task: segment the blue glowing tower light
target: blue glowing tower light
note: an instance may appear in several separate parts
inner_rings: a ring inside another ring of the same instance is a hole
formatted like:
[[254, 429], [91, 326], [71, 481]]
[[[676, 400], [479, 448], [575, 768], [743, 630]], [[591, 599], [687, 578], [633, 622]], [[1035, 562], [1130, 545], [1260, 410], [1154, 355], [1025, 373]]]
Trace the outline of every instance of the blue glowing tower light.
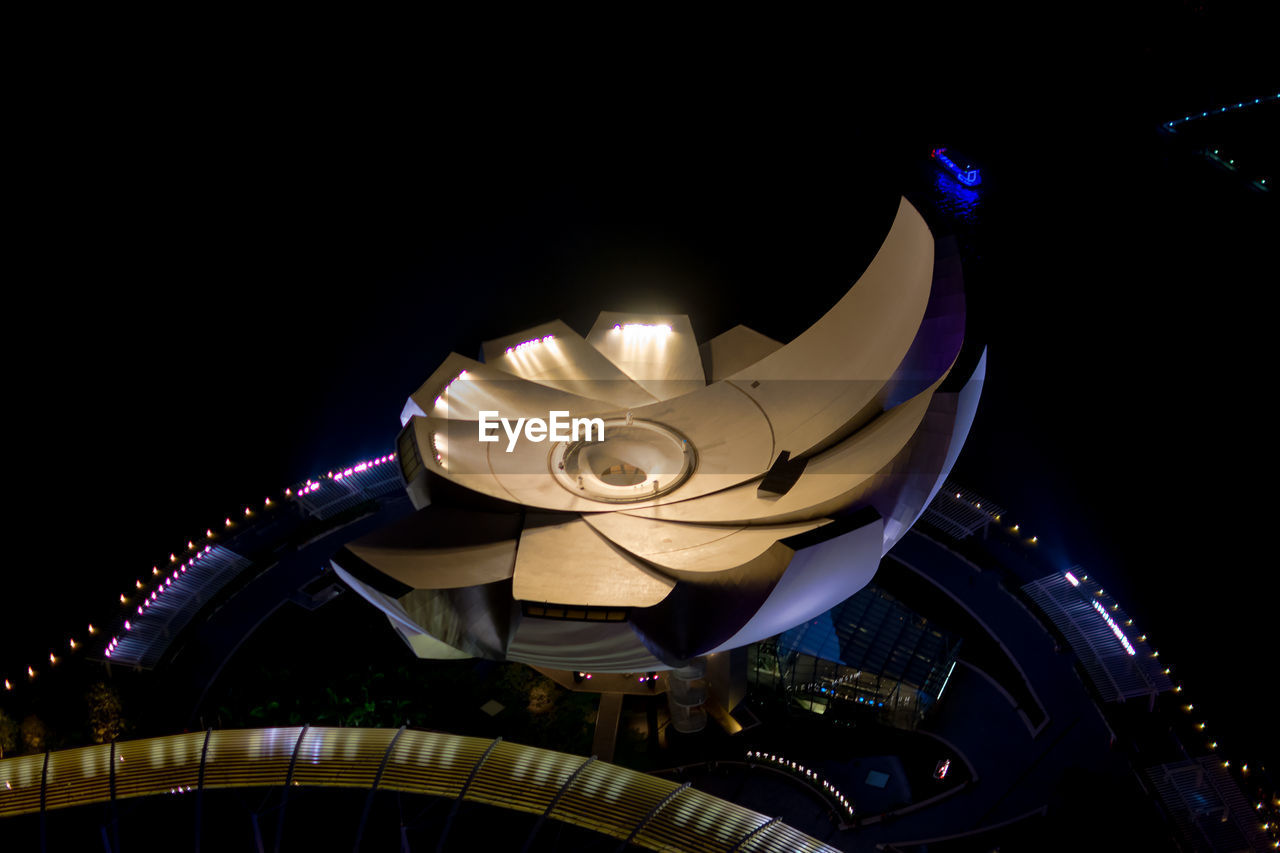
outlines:
[[943, 148], [934, 148], [931, 152], [931, 158], [935, 160], [949, 173], [965, 186], [975, 186], [981, 184], [981, 177], [980, 170], [963, 157], [959, 158], [961, 162], [966, 163], [963, 167], [945, 153], [949, 149]]

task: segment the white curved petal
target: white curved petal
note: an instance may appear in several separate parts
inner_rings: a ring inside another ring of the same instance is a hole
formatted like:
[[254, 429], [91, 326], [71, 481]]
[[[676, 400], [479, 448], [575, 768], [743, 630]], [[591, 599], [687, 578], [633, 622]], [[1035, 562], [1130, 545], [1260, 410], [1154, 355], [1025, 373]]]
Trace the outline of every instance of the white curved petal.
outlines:
[[654, 402], [656, 398], [644, 389], [580, 335], [559, 319], [511, 335], [485, 342], [482, 347], [485, 363], [510, 374], [583, 397], [607, 402], [616, 406], [633, 408]]
[[492, 583], [512, 577], [521, 524], [520, 514], [485, 513], [440, 506], [432, 506], [347, 544], [346, 549], [373, 568], [401, 583], [416, 589], [445, 589]]
[[543, 417], [552, 410], [568, 411], [575, 416], [593, 416], [617, 409], [613, 404], [584, 397], [524, 379], [456, 353], [451, 353], [437, 370], [410, 396], [410, 401], [428, 416], [474, 422], [481, 410], [497, 410], [507, 417], [541, 412]]
[[830, 311], [794, 340], [729, 379], [759, 404], [771, 422], [777, 447], [796, 457], [826, 443], [832, 435], [877, 405], [877, 395], [893, 374], [912, 344], [928, 303], [933, 271], [934, 240], [921, 215], [904, 198], [887, 237], [862, 277]]
[[644, 565], [615, 546], [579, 518], [557, 522], [562, 516], [539, 517], [530, 516], [522, 533], [517, 552], [512, 594], [516, 600], [579, 605], [585, 607], [647, 607], [655, 605], [668, 595], [675, 585], [675, 581]]
[[610, 361], [656, 398], [662, 400], [672, 399], [697, 390], [706, 384], [697, 342], [688, 317], [684, 315], [648, 314], [601, 311], [587, 337], [587, 341]]
[[[484, 344], [485, 364], [453, 354], [410, 399], [401, 416], [410, 425], [401, 445], [416, 502], [432, 480], [417, 475], [417, 464], [470, 490], [557, 515], [527, 515], [513, 554], [513, 531], [484, 540], [425, 529], [421, 536], [353, 543], [351, 552], [414, 588], [401, 602], [375, 600], [415, 650], [437, 655], [441, 636], [451, 649], [563, 668], [635, 669], [757, 641], [815, 616], [868, 583], [884, 550], [916, 519], [952, 465], [969, 427], [986, 358], [960, 394], [935, 394], [951, 367], [964, 330], [958, 268], [934, 256], [934, 241], [920, 215], [903, 198], [889, 233], [866, 272], [822, 318], [788, 345], [739, 326], [697, 347], [688, 317], [604, 312], [584, 339], [558, 320]], [[550, 438], [482, 441], [477, 418], [482, 410], [507, 418], [594, 417], [617, 419], [599, 448], [556, 447]], [[761, 492], [760, 479], [784, 451], [805, 463], [795, 482], [780, 474]], [[494, 609], [493, 595], [508, 591], [527, 610]], [[842, 526], [824, 532], [802, 537], [835, 517]], [[586, 497], [593, 476], [610, 486]], [[659, 496], [631, 502], [640, 492], [647, 484]]]
[[[497, 442], [480, 442], [477, 421], [415, 417], [411, 422], [424, 463], [442, 476], [476, 491], [536, 508], [581, 512], [615, 511], [620, 505], [583, 498], [560, 485], [549, 471], [552, 443], [518, 440], [512, 447], [503, 433]], [[675, 401], [663, 401], [645, 409], [657, 421], [687, 437], [697, 450], [697, 467], [687, 481], [676, 490], [651, 501], [625, 504], [629, 507], [641, 507], [715, 492], [754, 478], [768, 468], [774, 454], [768, 425], [758, 407], [733, 387], [721, 383]], [[491, 403], [501, 388], [489, 389], [489, 382], [477, 382], [450, 395], [470, 401], [480, 393]], [[552, 389], [540, 389], [548, 394], [564, 394]]]
[[473, 657], [468, 653], [449, 645], [431, 635], [409, 616], [398, 600], [378, 591], [358, 580], [335, 562], [331, 562], [331, 566], [342, 581], [360, 596], [386, 615], [394, 628], [406, 641], [418, 657], [428, 659], [463, 659]]
[[699, 350], [706, 376], [710, 382], [721, 381], [753, 365], [780, 348], [783, 344], [743, 325], [738, 325], [700, 345]]
[[883, 523], [878, 519], [869, 524], [796, 553], [783, 575], [764, 603], [738, 633], [709, 653], [732, 649], [773, 636], [817, 616], [862, 589], [871, 579], [879, 565], [883, 535]]
[[829, 523], [828, 518], [786, 525], [745, 527], [684, 524], [613, 513], [584, 515], [584, 521], [619, 546], [645, 560], [673, 573], [706, 574], [727, 571], [754, 560], [780, 540], [806, 532]]
[[966, 384], [955, 396], [953, 425], [947, 449], [946, 457], [937, 474], [928, 493], [915, 509], [913, 514], [893, 536], [886, 530], [886, 552], [920, 517], [936, 495], [949, 475], [967, 438], [975, 416], [987, 368], [987, 349], [984, 348], [977, 365]]
[[777, 498], [760, 498], [754, 481], [702, 497], [645, 508], [626, 508], [625, 514], [665, 520], [707, 524], [779, 524], [820, 518], [850, 505], [856, 497], [899, 453], [911, 439], [924, 417], [937, 383], [922, 393], [878, 417], [853, 435], [810, 460], [800, 477], [787, 493]]

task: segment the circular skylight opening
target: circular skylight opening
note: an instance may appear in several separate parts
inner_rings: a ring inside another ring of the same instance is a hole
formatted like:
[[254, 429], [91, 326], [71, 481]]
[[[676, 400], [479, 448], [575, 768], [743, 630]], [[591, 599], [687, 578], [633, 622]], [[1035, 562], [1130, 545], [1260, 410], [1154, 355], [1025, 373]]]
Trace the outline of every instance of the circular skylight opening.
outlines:
[[696, 453], [685, 437], [659, 423], [630, 419], [606, 419], [604, 423], [603, 440], [563, 442], [552, 447], [549, 461], [552, 473], [561, 486], [573, 493], [589, 499], [614, 503], [643, 501], [670, 492], [686, 480], [696, 465]]

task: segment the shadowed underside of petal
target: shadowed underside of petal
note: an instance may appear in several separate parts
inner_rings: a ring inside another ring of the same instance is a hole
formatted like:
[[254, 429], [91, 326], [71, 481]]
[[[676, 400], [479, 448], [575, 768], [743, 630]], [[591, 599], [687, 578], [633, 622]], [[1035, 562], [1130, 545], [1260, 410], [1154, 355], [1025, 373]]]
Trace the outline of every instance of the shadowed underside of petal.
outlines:
[[519, 514], [484, 513], [439, 506], [429, 506], [394, 524], [349, 543], [346, 548], [366, 563], [407, 586], [418, 588], [448, 588], [490, 583], [512, 577], [522, 519]]

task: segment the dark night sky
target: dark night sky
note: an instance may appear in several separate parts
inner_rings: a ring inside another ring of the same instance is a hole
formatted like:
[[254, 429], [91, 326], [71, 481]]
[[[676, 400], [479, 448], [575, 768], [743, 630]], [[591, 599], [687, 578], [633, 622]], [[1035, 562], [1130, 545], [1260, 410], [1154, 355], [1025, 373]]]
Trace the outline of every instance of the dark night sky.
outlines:
[[788, 74], [741, 56], [688, 80], [672, 70], [580, 83], [572, 68], [534, 80], [401, 75], [394, 94], [378, 82], [205, 72], [177, 82], [144, 66], [61, 81], [27, 92], [16, 125], [21, 156], [9, 159], [8, 384], [10, 559], [4, 573], [0, 658], [8, 673], [113, 610], [110, 603], [156, 560], [237, 509], [302, 478], [391, 448], [402, 402], [452, 348], [473, 356], [481, 341], [559, 316], [583, 332], [600, 308], [687, 312], [702, 338], [742, 322], [786, 340], [820, 316], [865, 267], [931, 144], [951, 143], [982, 161], [992, 179], [974, 246], [974, 329], [991, 347], [991, 373], [958, 479], [1025, 516], [1062, 568], [1079, 561], [1104, 578], [1212, 710], [1260, 733], [1267, 716], [1252, 687], [1274, 670], [1275, 632], [1267, 625], [1277, 597], [1265, 512], [1275, 471], [1268, 417], [1271, 313], [1263, 301], [1275, 282], [1275, 209], [1180, 162], [1161, 146], [1153, 128], [1164, 115], [1275, 85], [1243, 66], [1222, 63], [1239, 18], [1230, 10], [1205, 21], [1187, 6], [1086, 50], [1067, 37], [1018, 49], [968, 45], [955, 65], [931, 49], [936, 75], [917, 90], [892, 92], [833, 58]]

